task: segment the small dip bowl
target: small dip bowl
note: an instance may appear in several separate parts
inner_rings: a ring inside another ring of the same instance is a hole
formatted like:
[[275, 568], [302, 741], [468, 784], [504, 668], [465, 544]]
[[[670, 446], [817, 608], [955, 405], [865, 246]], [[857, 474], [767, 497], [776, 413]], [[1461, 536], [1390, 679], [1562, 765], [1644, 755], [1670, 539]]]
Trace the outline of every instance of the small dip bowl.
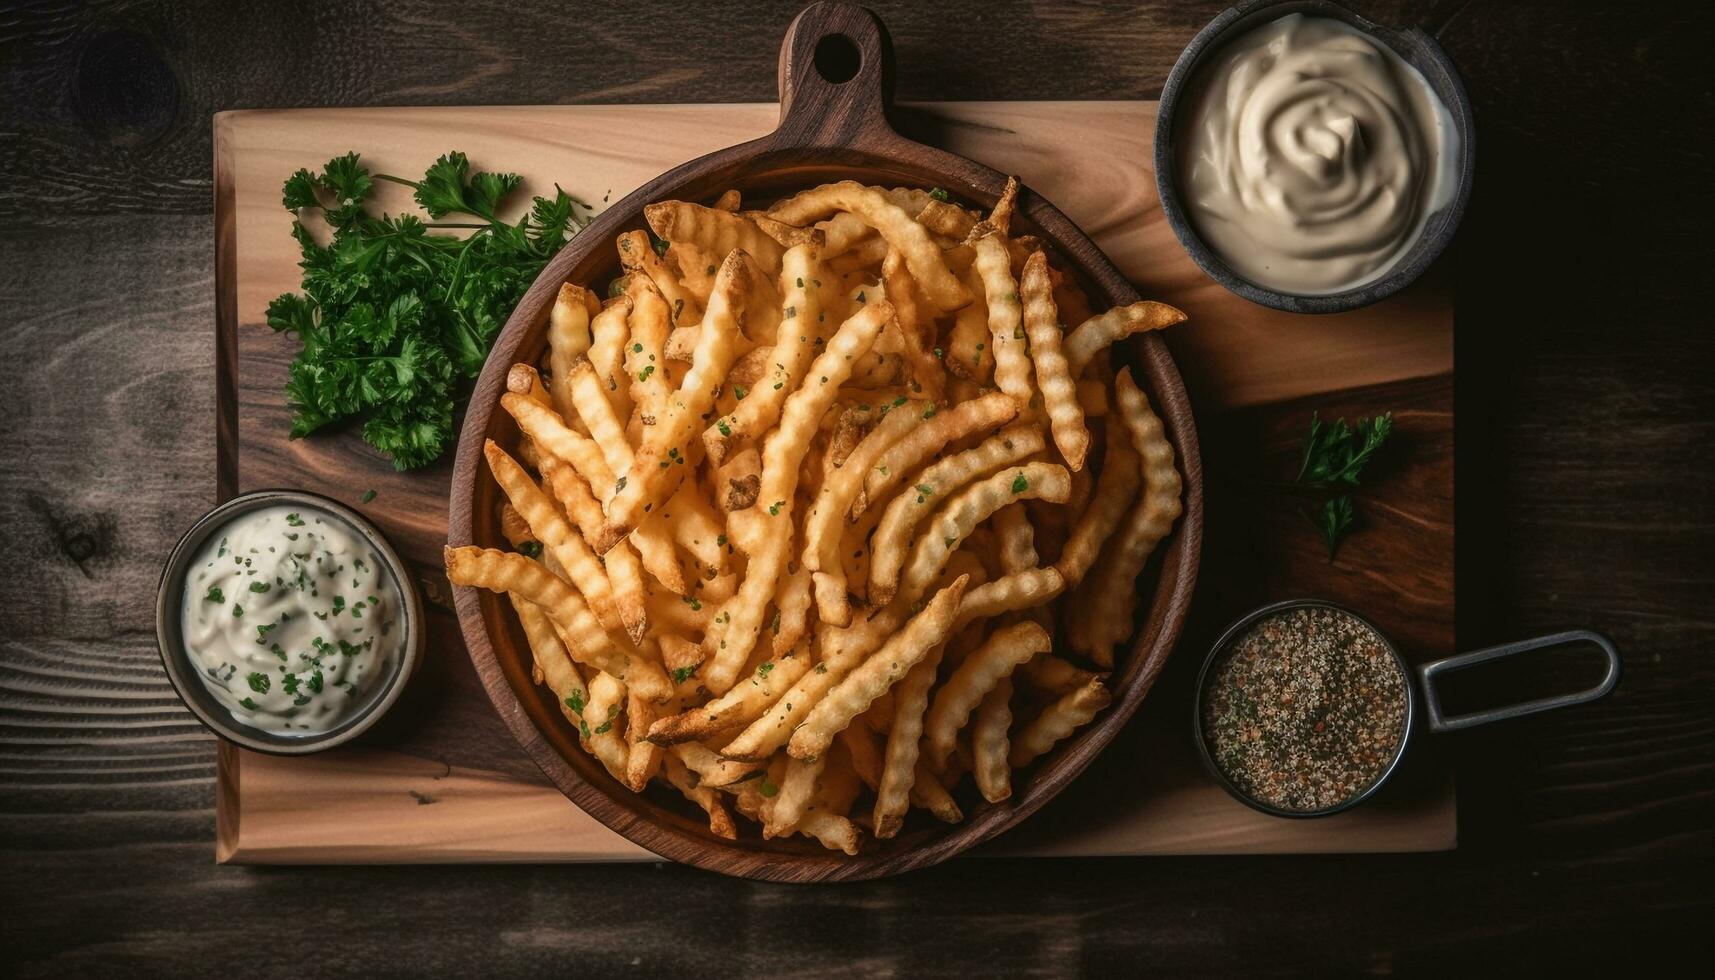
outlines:
[[[1246, 614], [1230, 625], [1213, 645], [1198, 674], [1193, 719], [1193, 734], [1199, 757], [1212, 777], [1238, 801], [1269, 815], [1294, 818], [1321, 817], [1343, 812], [1374, 796], [1398, 769], [1416, 733], [1426, 730], [1433, 735], [1597, 700], [1612, 692], [1618, 681], [1621, 665], [1619, 652], [1607, 638], [1590, 630], [1573, 630], [1495, 646], [1411, 667], [1395, 645], [1373, 622], [1342, 606], [1321, 600], [1302, 599], [1269, 604]], [[1384, 763], [1376, 767], [1369, 781], [1336, 801], [1311, 810], [1284, 807], [1246, 790], [1219, 764], [1206, 727], [1205, 710], [1220, 669], [1239, 642], [1258, 624], [1300, 610], [1326, 611], [1344, 619], [1357, 631], [1371, 633], [1397, 672], [1400, 684], [1398, 737]], [[1581, 643], [1595, 644], [1606, 658], [1606, 673], [1600, 682], [1586, 690], [1454, 716], [1444, 714], [1435, 680], [1441, 674], [1525, 652]]]
[[[361, 515], [336, 501], [308, 492], [285, 490], [261, 490], [237, 496], [211, 510], [194, 524], [177, 543], [164, 566], [157, 599], [157, 636], [159, 653], [169, 678], [186, 707], [214, 733], [246, 749], [280, 755], [302, 755], [322, 751], [351, 741], [374, 725], [399, 697], [424, 657], [425, 639], [421, 598], [405, 565], [377, 528]], [[401, 596], [403, 637], [402, 654], [392, 672], [381, 680], [364, 705], [353, 716], [327, 732], [287, 736], [254, 727], [236, 718], [204, 685], [184, 645], [182, 623], [185, 585], [194, 560], [210, 537], [244, 514], [283, 504], [332, 519], [351, 528], [380, 558]]]
[[[1449, 57], [1435, 40], [1418, 28], [1396, 30], [1372, 22], [1328, 0], [1253, 0], [1235, 5], [1217, 16], [1190, 41], [1169, 73], [1160, 98], [1154, 145], [1154, 162], [1158, 193], [1167, 221], [1184, 248], [1202, 270], [1228, 290], [1254, 303], [1293, 313], [1339, 313], [1367, 306], [1400, 291], [1420, 277], [1452, 241], [1470, 197], [1474, 172], [1475, 124], [1469, 98]], [[1190, 104], [1199, 69], [1220, 52], [1226, 43], [1279, 18], [1292, 14], [1340, 20], [1389, 48], [1421, 74], [1447, 109], [1460, 140], [1455, 170], [1445, 178], [1454, 182], [1450, 201], [1429, 216], [1414, 242], [1382, 276], [1336, 293], [1309, 295], [1293, 294], [1258, 285], [1240, 275], [1202, 239], [1188, 217], [1189, 207], [1179, 188], [1177, 135], [1179, 107]]]

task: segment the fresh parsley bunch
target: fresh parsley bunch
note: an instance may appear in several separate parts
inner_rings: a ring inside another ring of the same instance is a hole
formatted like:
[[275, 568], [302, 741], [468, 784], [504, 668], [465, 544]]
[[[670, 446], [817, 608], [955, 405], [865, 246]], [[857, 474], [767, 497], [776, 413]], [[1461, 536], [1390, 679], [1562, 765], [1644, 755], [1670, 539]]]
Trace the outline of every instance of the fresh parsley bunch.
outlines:
[[[302, 168], [284, 183], [282, 204], [296, 215], [317, 208], [334, 232], [326, 248], [316, 243], [300, 219], [292, 227], [301, 250], [302, 292], [282, 295], [269, 304], [266, 321], [277, 331], [295, 335], [303, 346], [291, 365], [285, 394], [293, 412], [292, 439], [338, 422], [361, 417], [363, 438], [403, 469], [425, 466], [440, 457], [452, 441], [456, 402], [480, 370], [505, 319], [550, 258], [589, 220], [590, 206], [557, 188], [554, 197], [535, 197], [530, 212], [514, 225], [496, 218], [497, 210], [523, 180], [518, 174], [473, 172], [463, 152], [440, 156], [419, 182], [367, 171], [355, 152], [330, 160], [318, 175]], [[412, 186], [415, 199], [436, 224], [409, 214], [372, 216], [364, 207], [376, 179]], [[480, 219], [472, 223], [439, 223], [454, 213]], [[470, 230], [468, 235], [440, 233], [445, 229]]]
[[1391, 413], [1360, 419], [1351, 427], [1343, 418], [1326, 425], [1313, 413], [1305, 443], [1299, 472], [1294, 481], [1295, 490], [1315, 492], [1339, 491], [1327, 499], [1311, 518], [1326, 544], [1331, 562], [1341, 541], [1356, 523], [1357, 511], [1352, 494], [1344, 489], [1358, 486], [1361, 473], [1391, 433], [1393, 426]]

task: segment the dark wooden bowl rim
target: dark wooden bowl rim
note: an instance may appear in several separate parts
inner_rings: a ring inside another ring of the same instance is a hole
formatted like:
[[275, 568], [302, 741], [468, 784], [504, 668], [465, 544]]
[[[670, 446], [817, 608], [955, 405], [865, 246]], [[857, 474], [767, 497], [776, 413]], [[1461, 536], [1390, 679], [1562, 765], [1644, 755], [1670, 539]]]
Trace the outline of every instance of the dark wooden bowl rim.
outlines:
[[[1114, 702], [1101, 716], [1015, 778], [1013, 797], [999, 805], [969, 804], [965, 823], [951, 826], [915, 819], [898, 838], [869, 844], [856, 858], [828, 852], [805, 838], [727, 841], [711, 834], [698, 813], [664, 796], [632, 794], [580, 749], [550, 692], [533, 684], [527, 647], [511, 609], [494, 593], [462, 587], [453, 590], [465, 643], [490, 699], [526, 752], [573, 802], [620, 835], [666, 858], [727, 874], [778, 881], [856, 880], [884, 876], [938, 863], [1017, 824], [1065, 787], [1121, 729], [1143, 699], [1178, 638], [1196, 578], [1203, 517], [1202, 471], [1190, 406], [1177, 369], [1162, 340], [1151, 334], [1131, 345], [1130, 354], [1176, 448], [1184, 482], [1184, 516], [1159, 558], [1159, 582], [1130, 655], [1110, 680]], [[818, 3], [801, 12], [786, 32], [779, 63], [781, 121], [773, 134], [701, 157], [661, 175], [600, 214], [549, 263], [508, 320], [475, 387], [460, 437], [449, 504], [449, 544], [502, 547], [496, 517], [497, 491], [482, 462], [485, 438], [516, 446], [517, 430], [497, 407], [509, 365], [541, 354], [548, 311], [561, 282], [602, 283], [615, 274], [614, 236], [642, 225], [643, 205], [662, 199], [708, 200], [730, 186], [764, 198], [834, 179], [945, 188], [957, 198], [992, 205], [1006, 183], [1004, 175], [964, 158], [905, 139], [891, 125], [893, 54], [884, 26], [870, 10], [845, 3]], [[1071, 264], [1095, 300], [1124, 305], [1140, 297], [1094, 243], [1052, 204], [1027, 189], [1021, 194], [1018, 214]]]

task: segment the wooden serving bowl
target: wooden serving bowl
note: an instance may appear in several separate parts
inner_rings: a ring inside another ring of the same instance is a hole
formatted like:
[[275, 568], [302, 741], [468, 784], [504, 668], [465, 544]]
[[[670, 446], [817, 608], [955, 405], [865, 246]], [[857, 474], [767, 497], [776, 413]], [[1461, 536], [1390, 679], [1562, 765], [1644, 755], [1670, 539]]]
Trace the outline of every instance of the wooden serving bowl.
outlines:
[[[1177, 452], [1184, 485], [1184, 515], [1153, 565], [1160, 568], [1132, 648], [1109, 681], [1114, 700], [1094, 721], [1014, 778], [1014, 796], [994, 806], [973, 795], [959, 798], [967, 820], [948, 826], [916, 813], [894, 840], [869, 841], [863, 853], [851, 858], [801, 837], [763, 841], [753, 832], [735, 843], [710, 834], [703, 813], [664, 790], [636, 794], [618, 783], [581, 746], [549, 690], [532, 682], [532, 658], [514, 612], [501, 596], [469, 587], [453, 590], [464, 639], [490, 698], [527, 753], [571, 800], [616, 832], [663, 857], [728, 874], [784, 882], [875, 878], [937, 863], [1009, 828], [1042, 806], [1081, 772], [1136, 711], [1178, 638], [1197, 572], [1202, 520], [1202, 473], [1192, 416], [1178, 371], [1161, 339], [1149, 334], [1131, 343], [1129, 354]], [[601, 213], [549, 262], [502, 330], [474, 391], [459, 443], [449, 509], [449, 544], [505, 547], [496, 516], [501, 494], [482, 461], [485, 438], [515, 448], [519, 432], [498, 404], [511, 363], [537, 360], [544, 350], [547, 316], [561, 282], [604, 283], [619, 273], [614, 237], [643, 226], [643, 206], [662, 199], [707, 200], [734, 186], [749, 200], [774, 198], [819, 183], [848, 178], [878, 185], [941, 186], [961, 200], [992, 205], [1004, 187], [1004, 175], [967, 159], [905, 139], [889, 123], [894, 58], [885, 28], [870, 10], [845, 3], [819, 3], [801, 12], [787, 31], [779, 59], [780, 125], [771, 135], [704, 156], [665, 173]], [[1025, 189], [1017, 214], [1073, 267], [1097, 308], [1134, 302], [1140, 297], [1090, 239], [1052, 204]]]

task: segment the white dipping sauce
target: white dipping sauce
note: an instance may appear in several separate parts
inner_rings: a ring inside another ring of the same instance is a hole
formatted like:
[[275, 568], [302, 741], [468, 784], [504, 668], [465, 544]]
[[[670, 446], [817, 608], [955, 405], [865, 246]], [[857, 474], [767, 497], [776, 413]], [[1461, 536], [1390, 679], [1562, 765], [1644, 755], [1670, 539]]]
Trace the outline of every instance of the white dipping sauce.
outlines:
[[1429, 216], [1453, 198], [1459, 138], [1448, 111], [1422, 75], [1381, 42], [1338, 20], [1291, 14], [1249, 32], [1226, 45], [1198, 75], [1181, 131], [1180, 174], [1190, 222], [1206, 243], [1239, 275], [1258, 285], [1289, 294], [1322, 296], [1360, 286], [1384, 276], [1418, 239]]
[[345, 522], [314, 510], [277, 506], [240, 515], [210, 537], [189, 568], [182, 619], [184, 644], [204, 686], [243, 723], [272, 733], [309, 735], [330, 731], [360, 712], [400, 661], [405, 633], [400, 592], [374, 550]]

